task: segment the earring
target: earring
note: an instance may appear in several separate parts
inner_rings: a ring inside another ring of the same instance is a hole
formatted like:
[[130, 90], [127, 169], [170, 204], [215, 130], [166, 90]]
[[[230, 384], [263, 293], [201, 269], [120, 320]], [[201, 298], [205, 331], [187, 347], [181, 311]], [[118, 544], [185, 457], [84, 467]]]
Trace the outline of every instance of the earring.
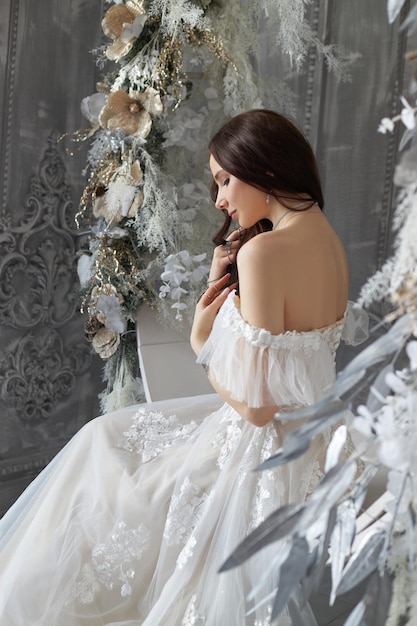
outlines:
[[265, 200], [265, 201], [268, 205], [270, 202], [270, 194], [267, 194]]

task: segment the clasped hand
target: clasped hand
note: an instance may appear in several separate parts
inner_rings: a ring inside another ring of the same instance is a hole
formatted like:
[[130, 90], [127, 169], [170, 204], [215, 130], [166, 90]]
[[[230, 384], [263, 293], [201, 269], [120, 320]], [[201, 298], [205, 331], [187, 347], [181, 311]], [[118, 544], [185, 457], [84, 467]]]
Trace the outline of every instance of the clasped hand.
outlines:
[[229, 265], [235, 262], [237, 253], [241, 245], [240, 237], [242, 232], [238, 229], [231, 232], [223, 244], [217, 246], [214, 250], [208, 281], [209, 284], [215, 283], [219, 278], [224, 276], [227, 271]]
[[215, 319], [222, 305], [225, 301], [230, 291], [236, 287], [237, 283], [227, 286], [230, 279], [231, 274], [226, 272], [228, 266], [236, 260], [236, 255], [240, 247], [240, 231], [235, 229], [227, 238], [224, 243], [216, 247], [214, 251], [208, 282], [208, 288], [201, 297], [196, 307], [191, 333], [190, 340], [192, 348], [197, 356], [198, 356], [211, 331]]
[[197, 356], [198, 356], [211, 331], [215, 319], [222, 305], [225, 301], [233, 286], [226, 287], [230, 277], [230, 273], [225, 275], [210, 285], [199, 300], [196, 306], [190, 339], [192, 348]]

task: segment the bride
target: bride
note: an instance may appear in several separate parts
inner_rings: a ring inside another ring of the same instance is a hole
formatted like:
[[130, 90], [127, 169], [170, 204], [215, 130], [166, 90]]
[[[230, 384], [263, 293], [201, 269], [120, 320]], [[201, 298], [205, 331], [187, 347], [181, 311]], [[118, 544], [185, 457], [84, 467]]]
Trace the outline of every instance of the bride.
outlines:
[[[304, 501], [319, 480], [327, 438], [319, 437], [304, 456], [288, 465], [263, 472], [252, 471], [281, 446], [287, 433], [298, 425], [278, 415], [319, 401], [331, 387], [335, 374], [334, 358], [344, 325], [348, 287], [347, 263], [341, 242], [323, 214], [323, 198], [316, 163], [311, 147], [297, 128], [281, 114], [266, 110], [253, 110], [235, 116], [220, 129], [209, 145], [215, 206], [225, 214], [225, 225], [218, 234], [207, 288], [197, 305], [190, 342], [216, 393], [124, 408], [87, 423], [34, 481], [0, 522], [0, 623], [4, 626], [265, 626], [270, 623], [270, 602], [266, 601], [280, 582], [271, 564], [280, 543], [264, 549], [241, 566], [219, 574], [221, 565], [246, 535], [276, 509], [290, 501]], [[311, 609], [299, 606], [305, 626], [316, 624]], [[291, 624], [288, 613], [281, 615], [277, 624]], [[240, 225], [228, 235], [232, 220]]]

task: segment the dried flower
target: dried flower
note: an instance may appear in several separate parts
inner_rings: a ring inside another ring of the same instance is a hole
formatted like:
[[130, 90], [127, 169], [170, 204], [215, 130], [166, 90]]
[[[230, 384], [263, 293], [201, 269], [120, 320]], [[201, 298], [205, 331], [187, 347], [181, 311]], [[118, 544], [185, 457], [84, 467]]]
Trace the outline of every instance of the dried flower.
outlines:
[[92, 130], [94, 133], [99, 127], [99, 123], [98, 119], [101, 111], [107, 102], [107, 96], [105, 93], [101, 93], [97, 92], [97, 93], [91, 95], [84, 98], [81, 103], [81, 112], [91, 124]]
[[147, 17], [141, 2], [131, 2], [123, 4], [118, 4], [111, 7], [107, 12], [102, 21], [103, 33], [114, 41], [106, 50], [106, 56], [111, 60], [118, 61], [131, 51], [134, 42], [139, 36], [147, 19]]
[[114, 354], [117, 350], [120, 344], [120, 334], [108, 328], [103, 327], [96, 333], [92, 341], [93, 347], [102, 359], [107, 359]]
[[99, 122], [102, 128], [112, 131], [121, 129], [130, 136], [146, 138], [150, 131], [152, 126], [152, 120], [151, 116], [160, 116], [163, 112], [163, 106], [159, 92], [152, 88], [147, 88], [144, 92], [139, 93], [131, 89], [128, 94], [125, 90], [119, 90], [109, 95], [107, 104], [102, 110], [99, 116]]
[[97, 317], [101, 323], [109, 329], [120, 334], [126, 331], [127, 327], [127, 321], [122, 311], [120, 299], [117, 295], [112, 294], [110, 295], [100, 295], [96, 304], [96, 308], [98, 312]]
[[77, 264], [77, 271], [81, 287], [85, 288], [89, 282], [92, 276], [93, 270], [93, 266], [94, 260], [92, 255], [88, 253], [83, 253], [79, 258]]
[[93, 205], [93, 213], [96, 218], [103, 217], [108, 224], [113, 223], [119, 223], [122, 219], [126, 218], [130, 219], [134, 218], [143, 201], [143, 196], [142, 192], [132, 185], [126, 184], [121, 181], [117, 180], [109, 184], [108, 190], [103, 196], [97, 197]]
[[100, 329], [105, 326], [98, 320], [96, 316], [92, 316], [90, 315], [85, 323], [84, 328], [85, 337], [87, 341], [92, 342], [96, 334]]
[[143, 194], [137, 185], [142, 181], [143, 175], [139, 161], [135, 160], [131, 165], [127, 164], [123, 164], [116, 172], [113, 179], [109, 183], [106, 189], [96, 191], [96, 195], [93, 205], [93, 213], [96, 218], [103, 217], [107, 224], [113, 223], [118, 223], [125, 218], [134, 218], [143, 201]]

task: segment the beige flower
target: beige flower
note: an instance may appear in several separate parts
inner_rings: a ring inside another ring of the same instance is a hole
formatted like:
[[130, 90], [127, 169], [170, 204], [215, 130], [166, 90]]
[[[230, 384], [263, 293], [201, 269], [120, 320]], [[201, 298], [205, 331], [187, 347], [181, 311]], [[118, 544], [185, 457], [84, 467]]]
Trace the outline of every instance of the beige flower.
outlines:
[[120, 174], [115, 176], [108, 184], [107, 190], [101, 189], [97, 190], [95, 199], [93, 203], [93, 214], [96, 218], [103, 217], [107, 223], [118, 223], [125, 218], [134, 218], [143, 201], [143, 193], [138, 189], [137, 184], [141, 182], [143, 176], [139, 161], [135, 160], [129, 167], [127, 173], [125, 167], [122, 167]]
[[125, 90], [119, 90], [109, 94], [107, 103], [100, 112], [99, 118], [99, 122], [102, 128], [112, 131], [121, 129], [129, 135], [145, 139], [151, 130], [152, 124], [152, 120], [151, 116], [160, 116], [163, 112], [163, 106], [159, 92], [152, 88], [147, 88], [143, 93], [130, 90], [128, 94]]
[[117, 61], [129, 53], [132, 48], [134, 41], [139, 37], [147, 18], [142, 2], [136, 2], [131, 0], [123, 4], [118, 4], [111, 7], [107, 12], [102, 21], [103, 33], [114, 41], [106, 50], [106, 56], [111, 60]]
[[102, 359], [107, 359], [114, 354], [117, 350], [120, 344], [120, 335], [116, 332], [107, 328], [108, 327], [101, 327], [96, 333], [93, 338], [92, 343], [93, 347]]
[[132, 185], [126, 185], [115, 181], [114, 183], [110, 183], [108, 192], [102, 196], [96, 198], [93, 204], [93, 213], [96, 218], [103, 217], [106, 223], [118, 224], [122, 219], [126, 218], [131, 219], [135, 217], [143, 201], [143, 196], [142, 192]]

